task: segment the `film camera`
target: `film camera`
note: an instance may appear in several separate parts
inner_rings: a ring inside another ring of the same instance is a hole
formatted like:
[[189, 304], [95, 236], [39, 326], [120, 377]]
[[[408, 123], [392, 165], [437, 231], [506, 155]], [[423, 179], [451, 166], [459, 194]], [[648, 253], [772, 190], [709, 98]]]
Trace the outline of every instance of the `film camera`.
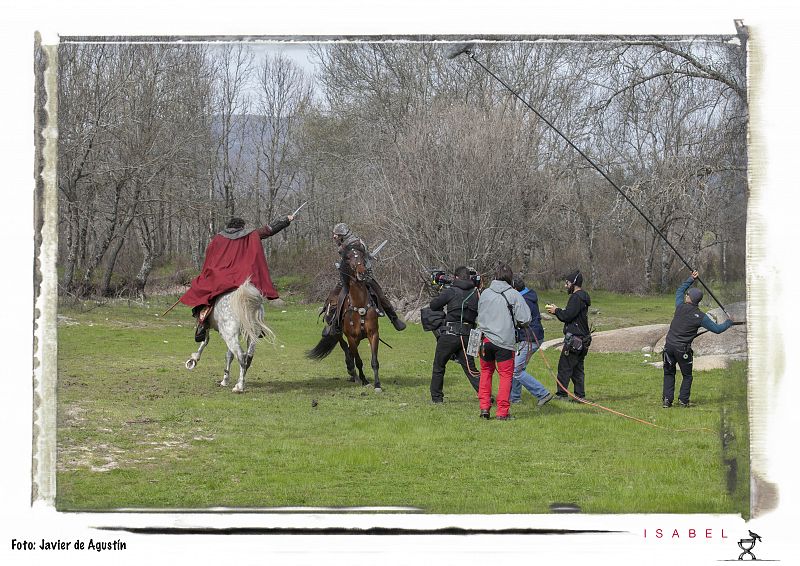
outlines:
[[[450, 274], [443, 270], [431, 270], [429, 282], [431, 286], [438, 290], [450, 286], [453, 282], [455, 278], [452, 274]], [[469, 268], [470, 279], [476, 288], [480, 286], [481, 277], [474, 268]]]

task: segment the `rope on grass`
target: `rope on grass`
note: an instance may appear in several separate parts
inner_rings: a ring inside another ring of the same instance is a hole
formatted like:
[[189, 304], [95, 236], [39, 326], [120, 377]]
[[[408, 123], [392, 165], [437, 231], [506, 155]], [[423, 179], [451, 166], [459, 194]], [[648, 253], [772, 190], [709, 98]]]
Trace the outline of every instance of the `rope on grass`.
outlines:
[[[713, 430], [705, 427], [677, 429], [673, 429], [642, 419], [621, 412], [587, 400], [577, 397], [566, 388], [558, 379], [556, 375], [553, 371], [541, 347], [538, 348], [546, 367], [555, 381], [558, 387], [562, 389], [566, 394], [576, 400], [577, 402], [595, 407], [615, 415], [620, 416], [651, 427], [667, 431], [680, 432], [686, 432], [701, 431], [714, 432]], [[538, 341], [534, 336], [538, 346], [541, 346]]]

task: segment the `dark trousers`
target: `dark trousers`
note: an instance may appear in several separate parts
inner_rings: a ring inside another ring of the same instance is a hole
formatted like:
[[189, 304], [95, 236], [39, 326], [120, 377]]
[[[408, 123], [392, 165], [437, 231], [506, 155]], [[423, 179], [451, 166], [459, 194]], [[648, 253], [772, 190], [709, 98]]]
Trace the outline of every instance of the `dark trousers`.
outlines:
[[663, 354], [663, 367], [664, 371], [663, 388], [663, 398], [668, 400], [671, 403], [674, 399], [676, 371], [676, 366], [680, 368], [682, 379], [679, 395], [679, 400], [685, 404], [689, 402], [693, 378], [692, 374], [693, 360], [693, 355], [691, 351], [686, 352], [687, 358], [684, 359], [684, 352], [675, 349], [671, 347], [665, 347]]
[[584, 362], [587, 353], [585, 349], [582, 353], [570, 352], [567, 356], [562, 352], [558, 364], [557, 379], [561, 386], [557, 387], [557, 395], [561, 397], [568, 397], [566, 391], [569, 387], [570, 380], [572, 380], [574, 387], [574, 394], [578, 397], [585, 398], [585, 390], [584, 385], [585, 381]]
[[479, 382], [479, 372], [472, 356], [466, 356], [465, 347], [469, 337], [450, 334], [442, 334], [438, 339], [434, 357], [430, 390], [432, 400], [436, 401], [443, 400], [443, 388], [444, 376], [447, 362], [452, 359], [459, 363], [474, 390], [478, 392]]

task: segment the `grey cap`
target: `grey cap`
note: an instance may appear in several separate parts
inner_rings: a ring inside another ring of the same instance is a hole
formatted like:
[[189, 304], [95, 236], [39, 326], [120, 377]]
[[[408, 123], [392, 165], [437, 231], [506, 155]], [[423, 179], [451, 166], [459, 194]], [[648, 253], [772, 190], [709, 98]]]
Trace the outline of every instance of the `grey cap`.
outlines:
[[691, 301], [695, 306], [699, 305], [699, 304], [703, 297], [703, 292], [700, 288], [693, 287], [686, 291]]

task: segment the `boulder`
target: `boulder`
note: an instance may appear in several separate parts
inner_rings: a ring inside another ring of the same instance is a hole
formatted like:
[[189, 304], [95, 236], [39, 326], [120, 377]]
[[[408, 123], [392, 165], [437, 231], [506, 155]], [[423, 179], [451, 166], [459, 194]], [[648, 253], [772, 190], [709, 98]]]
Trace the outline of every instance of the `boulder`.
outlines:
[[[731, 356], [747, 356], [747, 338], [746, 325], [731, 327], [722, 334], [716, 334], [700, 329], [701, 334], [691, 343], [696, 358], [700, 356], [722, 355]], [[734, 321], [746, 321], [746, 302], [729, 304], [726, 309]], [[719, 322], [726, 319], [721, 309], [713, 309], [707, 313]], [[656, 343], [655, 352], [662, 352], [666, 335]]]
[[[593, 333], [590, 352], [608, 353], [641, 352], [647, 347], [649, 352], [659, 340], [666, 335], [669, 324], [654, 324]], [[543, 342], [542, 349], [560, 345], [564, 338], [559, 338]]]
[[[732, 355], [715, 355], [695, 356], [693, 359], [693, 372], [707, 371], [717, 369], [727, 369], [731, 361], [738, 361], [746, 359], [746, 355], [738, 354]], [[662, 368], [663, 362], [655, 362], [650, 364], [655, 367]], [[677, 372], [677, 378], [680, 379], [680, 369]]]
[[403, 320], [408, 323], [420, 323], [421, 315], [421, 306], [413, 309], [406, 312], [403, 316]]

